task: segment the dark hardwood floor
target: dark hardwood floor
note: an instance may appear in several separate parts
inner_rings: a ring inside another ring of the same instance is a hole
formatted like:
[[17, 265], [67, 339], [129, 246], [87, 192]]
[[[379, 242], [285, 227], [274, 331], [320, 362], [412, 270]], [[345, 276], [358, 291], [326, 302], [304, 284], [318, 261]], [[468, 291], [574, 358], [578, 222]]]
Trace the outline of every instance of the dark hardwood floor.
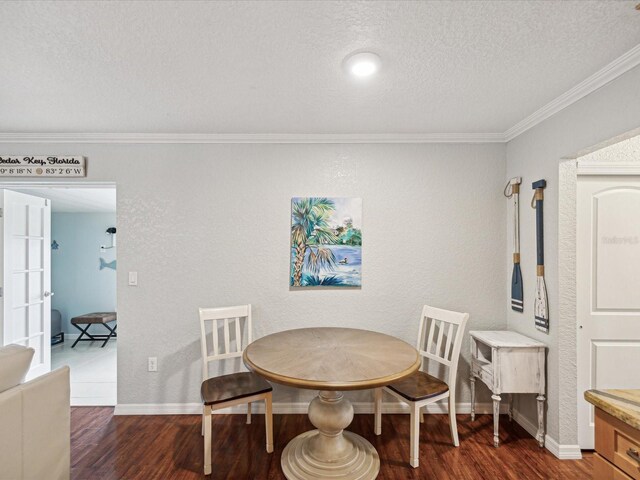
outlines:
[[[506, 417], [501, 420], [501, 446], [497, 449], [492, 446], [492, 416], [480, 414], [473, 423], [467, 415], [458, 415], [458, 422], [461, 445], [456, 449], [450, 442], [448, 419], [447, 415], [428, 415], [421, 429], [420, 468], [414, 469], [408, 466], [409, 415], [383, 415], [383, 434], [379, 437], [373, 436], [373, 415], [356, 415], [349, 429], [363, 436], [373, 443], [381, 457], [381, 470], [378, 478], [382, 480], [429, 479], [468, 480], [531, 479], [585, 480], [591, 478], [592, 455], [587, 453], [581, 461], [560, 461], [545, 449], [540, 449], [533, 438], [514, 422], [510, 423]], [[113, 416], [113, 409], [106, 407], [72, 407], [71, 424], [71, 452], [72, 480], [140, 479], [149, 480], [202, 479], [203, 441], [200, 432], [201, 417], [194, 415], [156, 416]], [[280, 455], [289, 440], [312, 427], [306, 415], [274, 415], [275, 452], [267, 454], [264, 447], [264, 416], [255, 414], [252, 425], [246, 425], [244, 415], [217, 415], [213, 417], [213, 479], [243, 479], [279, 480], [284, 478], [280, 468]]]

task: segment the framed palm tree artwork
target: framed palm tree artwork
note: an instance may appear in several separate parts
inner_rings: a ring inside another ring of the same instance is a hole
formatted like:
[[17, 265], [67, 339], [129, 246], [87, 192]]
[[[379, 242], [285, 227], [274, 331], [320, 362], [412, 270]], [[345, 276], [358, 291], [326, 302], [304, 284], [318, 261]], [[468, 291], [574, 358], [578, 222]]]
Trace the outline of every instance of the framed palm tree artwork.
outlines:
[[295, 287], [361, 287], [362, 209], [362, 198], [293, 197], [292, 203], [290, 286]]

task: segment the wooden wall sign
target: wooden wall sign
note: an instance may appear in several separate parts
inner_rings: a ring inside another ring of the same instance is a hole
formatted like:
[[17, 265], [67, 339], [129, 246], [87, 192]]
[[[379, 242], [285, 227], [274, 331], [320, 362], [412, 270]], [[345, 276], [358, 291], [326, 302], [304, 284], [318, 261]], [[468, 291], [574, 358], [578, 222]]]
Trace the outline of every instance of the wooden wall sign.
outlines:
[[13, 155], [0, 155], [0, 177], [86, 177], [85, 158], [81, 156], [57, 156], [53, 155], [45, 156]]

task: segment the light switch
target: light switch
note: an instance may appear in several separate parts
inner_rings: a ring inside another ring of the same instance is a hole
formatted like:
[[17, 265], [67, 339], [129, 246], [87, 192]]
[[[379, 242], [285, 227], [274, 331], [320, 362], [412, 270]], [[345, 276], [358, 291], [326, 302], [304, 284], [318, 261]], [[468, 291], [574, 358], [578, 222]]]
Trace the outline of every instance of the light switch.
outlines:
[[129, 272], [128, 280], [128, 284], [131, 286], [137, 286], [138, 284], [138, 277], [137, 272]]

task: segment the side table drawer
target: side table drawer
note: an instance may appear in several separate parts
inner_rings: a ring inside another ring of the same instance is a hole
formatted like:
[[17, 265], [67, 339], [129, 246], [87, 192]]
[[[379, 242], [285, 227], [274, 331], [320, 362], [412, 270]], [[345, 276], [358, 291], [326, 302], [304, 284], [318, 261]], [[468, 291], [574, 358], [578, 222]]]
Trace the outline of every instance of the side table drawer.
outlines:
[[596, 453], [593, 455], [593, 480], [633, 480], [632, 478], [613, 465]]
[[595, 412], [595, 447], [598, 454], [623, 471], [634, 480], [640, 480], [640, 432], [600, 409], [596, 407]]
[[472, 368], [472, 373], [479, 378], [492, 390], [494, 386], [493, 379], [493, 375], [491, 371], [489, 371], [490, 365], [487, 365], [484, 369], [482, 365], [473, 361]]

